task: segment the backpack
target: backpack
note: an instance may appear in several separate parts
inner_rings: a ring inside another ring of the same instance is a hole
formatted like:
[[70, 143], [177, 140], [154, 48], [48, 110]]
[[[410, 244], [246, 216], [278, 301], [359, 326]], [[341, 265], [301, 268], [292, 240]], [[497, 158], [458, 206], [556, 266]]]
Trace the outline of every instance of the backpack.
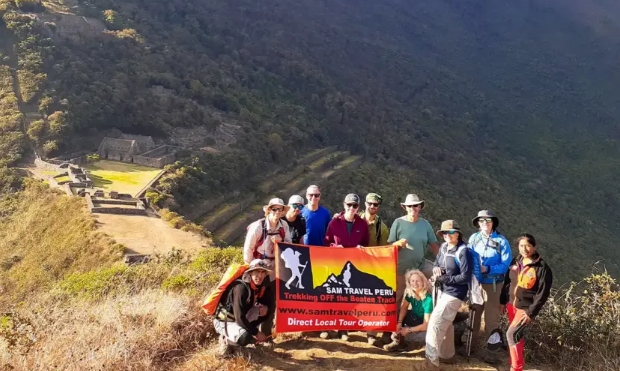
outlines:
[[479, 254], [478, 254], [466, 244], [462, 243], [454, 253], [449, 253], [447, 243], [443, 243], [441, 248], [444, 252], [444, 262], [446, 257], [453, 257], [456, 264], [461, 269], [461, 264], [459, 255], [463, 249], [469, 249], [472, 256], [472, 273], [471, 280], [468, 284], [469, 288], [469, 297], [471, 304], [483, 304], [484, 302], [482, 291], [482, 287], [480, 283], [482, 279], [482, 277]]
[[[379, 243], [381, 240], [381, 229], [382, 221], [379, 215], [376, 215], [375, 220], [376, 237], [376, 241], [374, 242]], [[363, 218], [365, 214], [364, 210], [363, 212], [362, 210], [358, 215]]]
[[202, 305], [203, 310], [209, 315], [215, 315], [219, 304], [223, 295], [232, 283], [242, 277], [243, 273], [249, 268], [249, 264], [240, 264], [234, 263], [228, 267], [228, 268], [221, 279], [219, 283], [205, 299]]
[[[259, 221], [261, 225], [262, 233], [257, 243], [254, 247], [253, 254], [254, 259], [268, 259], [265, 253], [262, 254], [258, 253], [258, 248], [262, 245], [266, 238], [268, 234], [266, 223], [266, 219], [262, 217]], [[282, 220], [278, 221], [279, 225], [278, 233], [283, 241], [285, 237], [286, 232], [282, 224]], [[249, 230], [249, 225], [246, 230]]]

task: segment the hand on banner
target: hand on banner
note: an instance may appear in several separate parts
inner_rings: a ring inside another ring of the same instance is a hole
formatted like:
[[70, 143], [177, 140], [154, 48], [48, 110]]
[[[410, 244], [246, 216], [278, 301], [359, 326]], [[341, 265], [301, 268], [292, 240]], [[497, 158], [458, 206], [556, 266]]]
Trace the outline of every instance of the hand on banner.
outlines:
[[393, 245], [399, 248], [403, 248], [406, 247], [407, 243], [407, 240], [405, 239], [401, 239], [399, 240], [394, 242]]
[[272, 238], [271, 239], [272, 243], [277, 243], [282, 242], [282, 237], [281, 239], [280, 235], [274, 235], [270, 237]]

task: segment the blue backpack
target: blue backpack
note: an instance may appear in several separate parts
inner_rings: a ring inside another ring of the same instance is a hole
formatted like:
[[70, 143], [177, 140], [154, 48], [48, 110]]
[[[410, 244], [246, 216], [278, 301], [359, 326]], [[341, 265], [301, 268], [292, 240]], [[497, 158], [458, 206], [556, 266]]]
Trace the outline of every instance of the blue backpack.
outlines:
[[472, 256], [472, 273], [475, 278], [480, 282], [482, 281], [481, 262], [480, 256], [474, 249], [470, 248], [465, 244], [460, 245], [456, 252], [454, 254], [448, 253], [447, 246], [445, 242], [441, 247], [441, 249], [444, 249], [446, 256], [454, 257], [456, 263], [460, 270], [461, 265], [459, 255], [463, 248], [469, 248], [470, 252]]
[[442, 251], [444, 251], [444, 259], [448, 256], [453, 257], [456, 264], [461, 269], [461, 264], [459, 256], [462, 250], [468, 248], [472, 256], [472, 273], [471, 282], [468, 284], [469, 288], [469, 299], [472, 304], [482, 304], [484, 300], [482, 295], [480, 283], [482, 279], [481, 266], [481, 260], [479, 254], [472, 249], [465, 243], [461, 244], [454, 253], [448, 253], [447, 243], [443, 243], [441, 247]]

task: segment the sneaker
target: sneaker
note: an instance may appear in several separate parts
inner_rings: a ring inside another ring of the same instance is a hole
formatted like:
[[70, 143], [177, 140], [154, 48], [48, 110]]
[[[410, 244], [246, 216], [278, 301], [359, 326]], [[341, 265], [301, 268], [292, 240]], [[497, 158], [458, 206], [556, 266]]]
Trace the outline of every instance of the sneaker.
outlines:
[[407, 346], [405, 342], [403, 341], [399, 341], [395, 340], [391, 342], [391, 343], [384, 346], [383, 349], [389, 352], [401, 352], [407, 350]]
[[266, 348], [267, 349], [273, 349], [275, 346], [275, 344], [272, 339], [268, 339], [268, 340], [262, 343], [260, 343], [262, 347]]
[[339, 331], [338, 334], [340, 337], [341, 341], [343, 341], [348, 342], [349, 340], [348, 332], [346, 331]]
[[224, 335], [220, 335], [218, 339], [218, 345], [217, 352], [219, 356], [226, 357], [230, 356], [232, 354], [232, 350], [230, 344], [229, 346], [228, 341]]
[[377, 343], [377, 339], [376, 336], [372, 335], [367, 335], [367, 341], [369, 345], [373, 346]]
[[479, 358], [484, 362], [491, 365], [497, 365], [503, 362], [500, 358], [500, 350], [496, 351], [484, 350]]
[[321, 339], [328, 339], [330, 337], [329, 332], [323, 331], [325, 332], [321, 332], [319, 336], [320, 336]]

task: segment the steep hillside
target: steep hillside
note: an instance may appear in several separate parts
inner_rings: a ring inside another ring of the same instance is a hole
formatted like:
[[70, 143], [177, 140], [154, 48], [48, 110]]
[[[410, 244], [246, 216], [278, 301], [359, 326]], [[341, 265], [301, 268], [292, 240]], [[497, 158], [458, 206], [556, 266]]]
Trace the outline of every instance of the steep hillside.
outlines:
[[464, 224], [481, 208], [492, 207], [503, 217], [502, 230], [510, 237], [524, 230], [535, 232], [564, 276], [584, 274], [594, 262], [600, 261], [616, 276], [620, 271], [611, 241], [618, 237], [620, 198], [614, 188], [620, 179], [617, 112], [620, 95], [616, 65], [618, 54], [617, 4], [604, 0], [589, 3], [533, 0], [522, 2], [476, 0], [456, 1], [318, 1], [247, 0], [215, 1], [177, 0], [168, 2], [99, 0], [74, 4], [60, 0], [45, 4], [47, 10], [21, 2], [22, 14], [9, 0], [3, 0], [3, 33], [12, 35], [21, 86], [30, 87], [24, 103], [37, 104], [42, 117], [27, 136], [47, 154], [96, 149], [97, 139], [114, 126], [126, 132], [154, 135], [173, 143], [186, 143], [194, 152], [172, 167], [157, 187], [159, 205], [190, 214], [196, 204], [215, 200], [228, 193], [253, 191], [274, 170], [291, 164], [314, 148], [337, 144], [355, 154], [365, 155], [369, 163], [348, 174], [335, 174], [325, 195], [334, 208], [345, 192], [374, 190], [388, 195], [385, 210], [390, 219], [399, 214], [397, 200], [413, 190], [430, 200], [427, 214], [435, 224], [453, 216]]

